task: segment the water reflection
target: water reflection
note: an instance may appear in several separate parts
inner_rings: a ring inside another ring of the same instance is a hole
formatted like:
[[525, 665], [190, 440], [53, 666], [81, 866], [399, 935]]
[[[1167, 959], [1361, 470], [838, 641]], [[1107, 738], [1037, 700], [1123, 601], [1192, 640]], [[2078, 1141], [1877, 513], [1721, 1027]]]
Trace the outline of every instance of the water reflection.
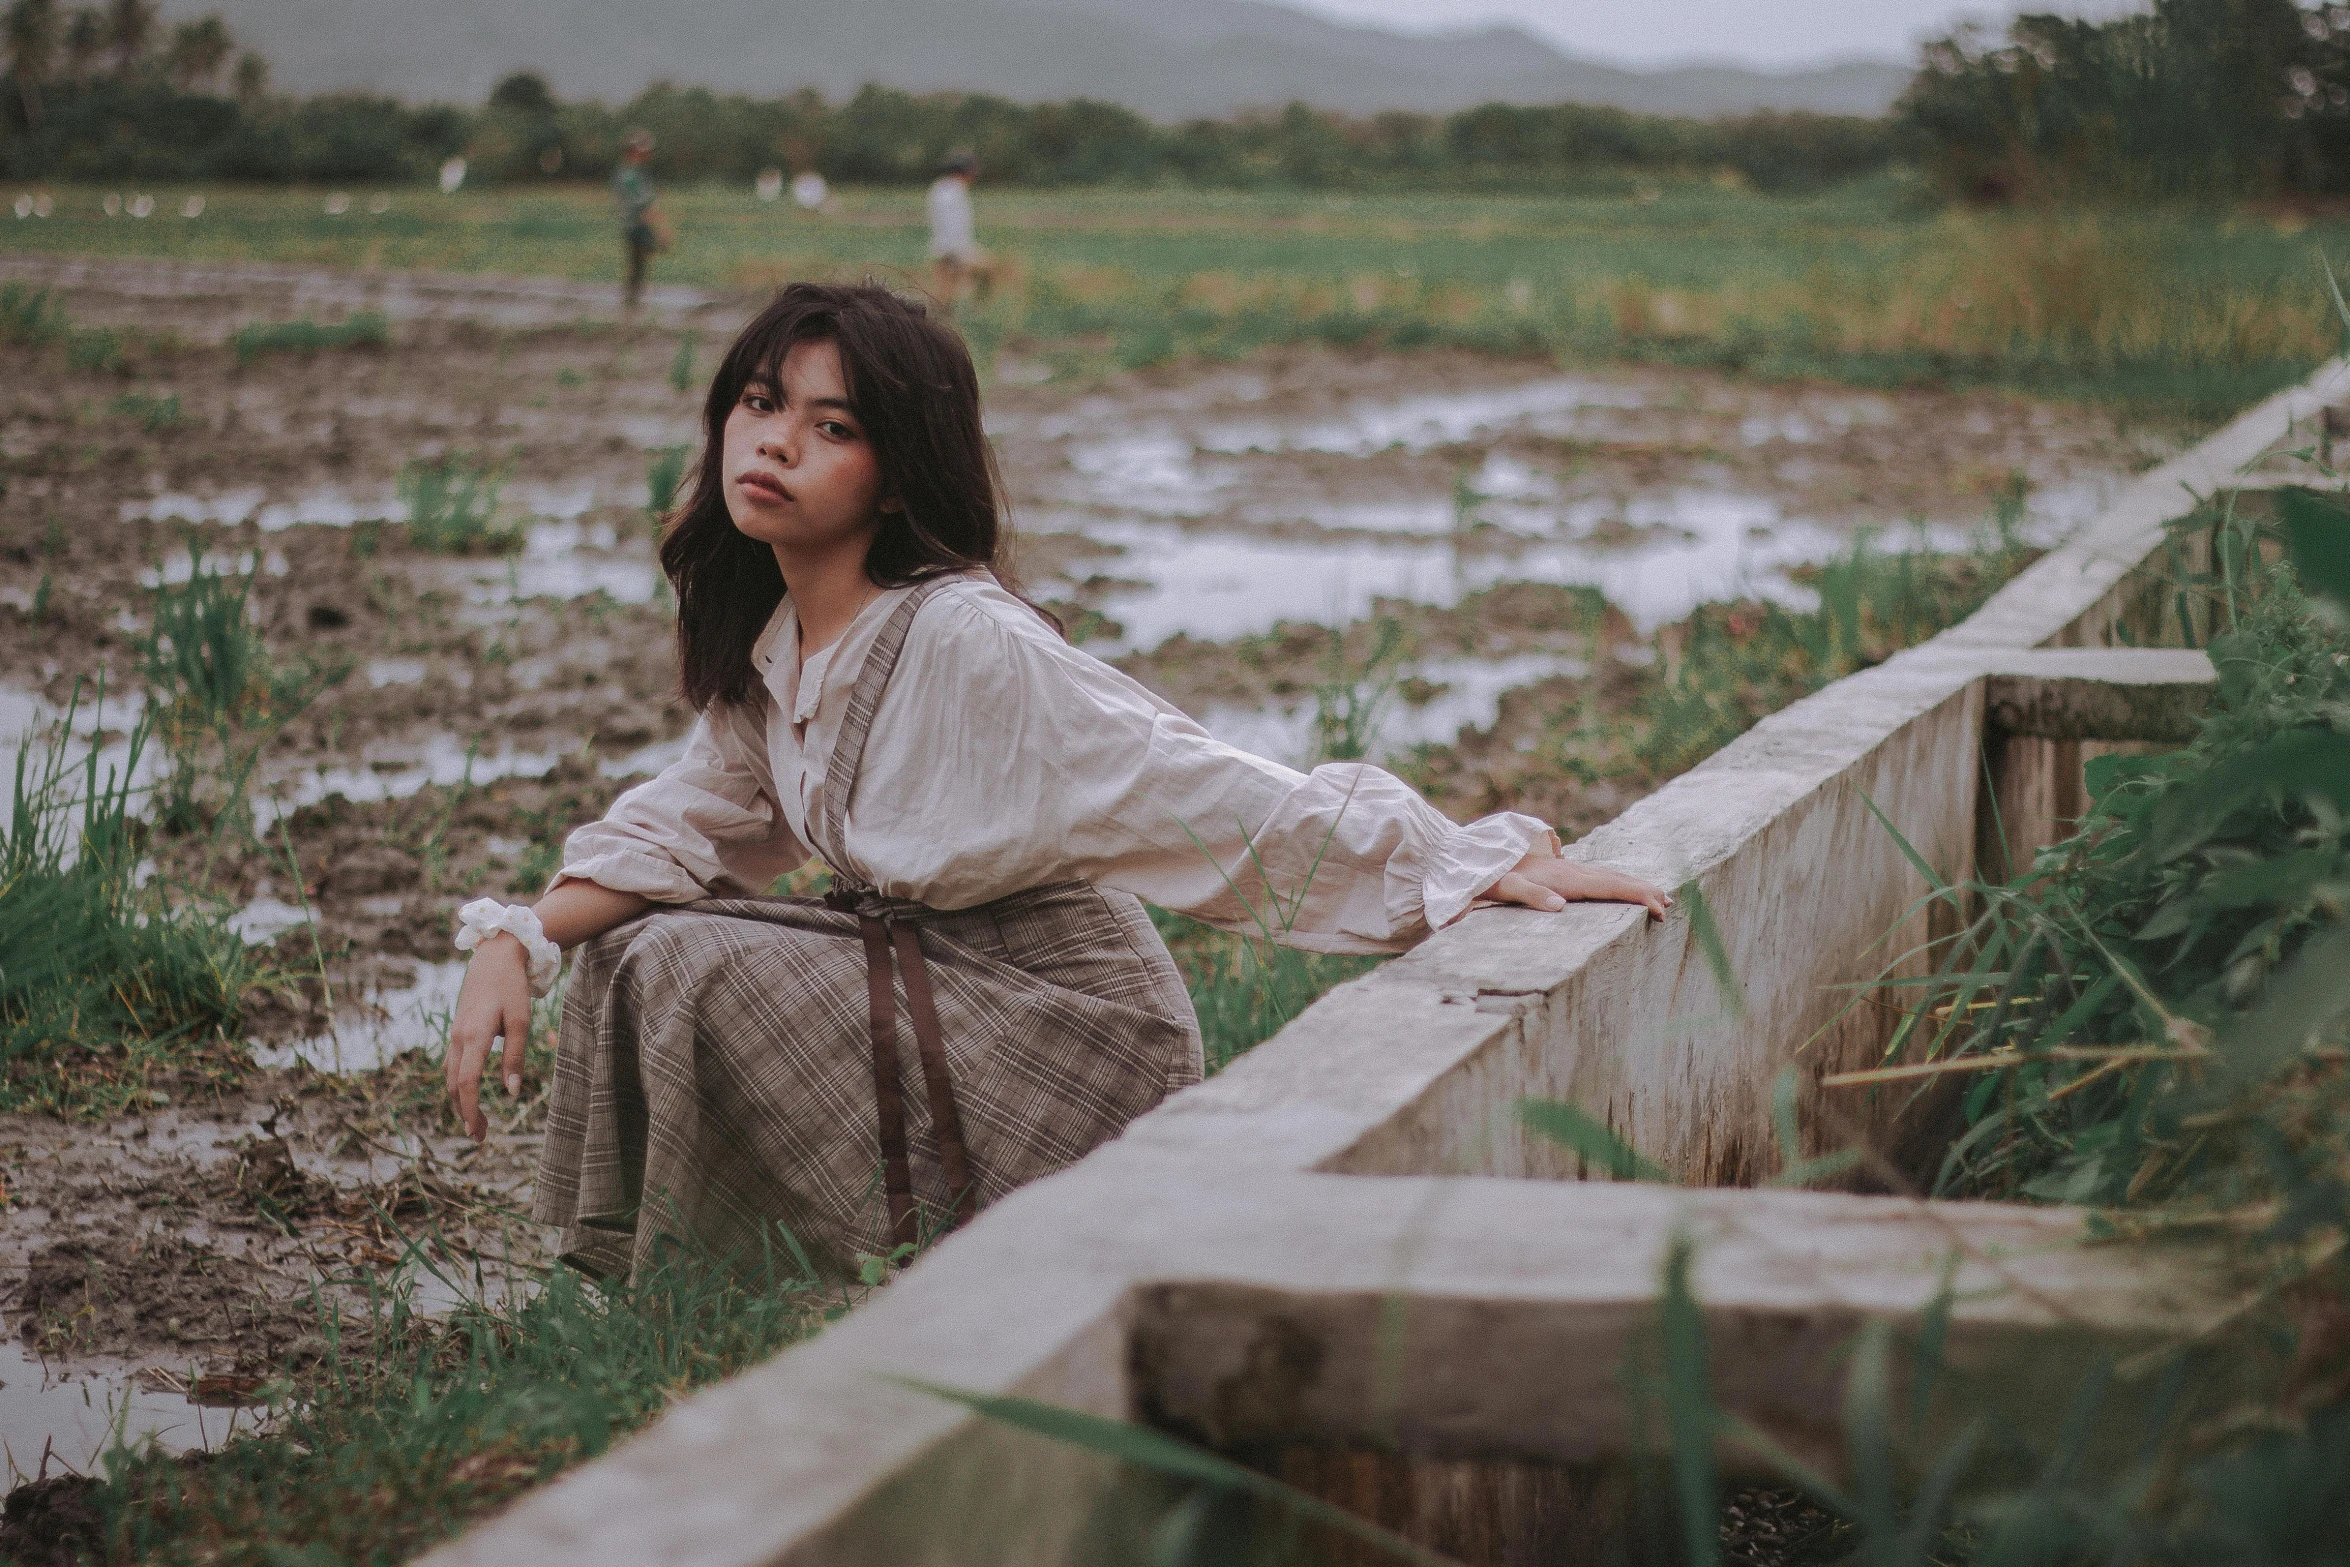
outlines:
[[250, 1429], [255, 1418], [250, 1411], [202, 1408], [179, 1394], [149, 1389], [131, 1367], [91, 1361], [44, 1363], [27, 1354], [12, 1332], [0, 1340], [0, 1457], [12, 1485], [34, 1477], [46, 1462], [49, 1473], [94, 1471], [100, 1454], [119, 1443], [133, 1446], [150, 1441], [169, 1454], [218, 1445], [235, 1428]]

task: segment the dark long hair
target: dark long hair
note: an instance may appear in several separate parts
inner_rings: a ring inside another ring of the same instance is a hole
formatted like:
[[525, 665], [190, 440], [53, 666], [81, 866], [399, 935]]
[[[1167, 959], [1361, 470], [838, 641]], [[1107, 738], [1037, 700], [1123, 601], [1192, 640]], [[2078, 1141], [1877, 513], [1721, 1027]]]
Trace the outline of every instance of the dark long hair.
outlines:
[[717, 702], [750, 703], [760, 688], [750, 651], [783, 597], [784, 584], [772, 549], [737, 530], [727, 506], [723, 430], [746, 385], [760, 378], [779, 380], [782, 360], [798, 343], [828, 341], [836, 346], [853, 414], [875, 451], [884, 492], [903, 504], [883, 514], [864, 563], [867, 576], [877, 587], [901, 587], [944, 572], [986, 567], [1014, 592], [999, 501], [1000, 482], [983, 432], [976, 372], [961, 339], [916, 303], [879, 286], [788, 285], [738, 336], [714, 375], [704, 407], [702, 455], [691, 493], [667, 521], [659, 555], [678, 600], [677, 631], [683, 693], [697, 711]]

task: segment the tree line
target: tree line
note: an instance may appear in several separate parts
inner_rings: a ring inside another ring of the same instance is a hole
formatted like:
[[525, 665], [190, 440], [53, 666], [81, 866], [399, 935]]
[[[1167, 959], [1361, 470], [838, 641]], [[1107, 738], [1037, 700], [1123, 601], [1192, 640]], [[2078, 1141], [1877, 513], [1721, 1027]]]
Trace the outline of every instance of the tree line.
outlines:
[[1358, 117], [1304, 106], [1164, 126], [1104, 101], [1023, 104], [979, 93], [912, 93], [873, 85], [838, 103], [810, 91], [762, 99], [658, 83], [620, 107], [560, 99], [532, 72], [507, 76], [482, 106], [412, 106], [375, 94], [275, 94], [265, 58], [238, 45], [217, 15], [164, 27], [151, 0], [115, 0], [69, 8], [60, 0], [10, 0], [0, 24], [0, 173], [20, 178], [402, 181], [426, 178], [450, 157], [465, 157], [473, 179], [503, 183], [609, 176], [630, 128], [655, 134], [654, 174], [669, 180], [747, 180], [765, 169], [818, 172], [835, 181], [903, 185], [927, 180], [950, 149], [974, 151], [991, 180], [1029, 187], [1111, 183], [1326, 189], [1570, 189], [1681, 175], [1725, 175], [1764, 191], [1814, 189], [1903, 163], [1925, 169], [1949, 196], [1982, 201], [2325, 195], [2350, 193], [2350, 0], [2155, 0], [2147, 11], [2098, 23], [2027, 13], [2001, 34], [1966, 27], [1925, 47], [1918, 76], [1886, 119], [1774, 112], [1704, 120], [1593, 106], [1488, 104], [1444, 117], [1399, 111]]
[[655, 134], [654, 174], [672, 180], [748, 180], [764, 169], [818, 172], [835, 181], [900, 185], [928, 180], [950, 149], [975, 151], [991, 179], [1017, 185], [1173, 182], [1217, 186], [1512, 188], [1592, 175], [1731, 171], [1752, 185], [1776, 191], [1828, 183], [1881, 167], [1893, 156], [1891, 128], [1868, 118], [1791, 113], [1705, 121], [1570, 104], [1536, 107], [1493, 104], [1446, 117], [1402, 112], [1355, 117], [1305, 106], [1162, 126], [1116, 104], [1084, 100], [1028, 105], [976, 92], [916, 94], [873, 85], [836, 104], [811, 91], [764, 99], [657, 83], [623, 106], [561, 101], [534, 73], [509, 75], [480, 107], [414, 106], [371, 94], [276, 95], [263, 56], [238, 47], [217, 15], [163, 28], [151, 0], [114, 0], [70, 10], [55, 0], [12, 0], [0, 29], [0, 171], [17, 178], [403, 181], [425, 178], [451, 156], [467, 158], [470, 178], [506, 182], [608, 176], [631, 127]]

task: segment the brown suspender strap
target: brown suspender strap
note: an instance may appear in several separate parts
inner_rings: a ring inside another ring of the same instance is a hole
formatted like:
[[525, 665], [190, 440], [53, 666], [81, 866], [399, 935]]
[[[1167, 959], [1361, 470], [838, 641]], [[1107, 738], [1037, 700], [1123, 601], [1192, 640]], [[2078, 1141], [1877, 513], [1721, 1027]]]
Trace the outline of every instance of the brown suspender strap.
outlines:
[[929, 978], [917, 931], [909, 921], [883, 919], [861, 911], [862, 894], [871, 892], [849, 868], [844, 845], [847, 809], [874, 716], [916, 613], [946, 579], [932, 578], [916, 585], [889, 616], [866, 658], [828, 763], [822, 800], [823, 852], [835, 871], [835, 888], [826, 900], [836, 909], [857, 913], [867, 959], [870, 1026], [879, 1136], [893, 1245], [917, 1241], [902, 1085], [898, 1068], [891, 970], [893, 933], [924, 1076], [927, 1100], [954, 1222], [966, 1222], [976, 1214], [977, 1196]]
[[891, 613], [875, 639], [851, 693], [826, 769], [821, 812], [810, 812], [809, 826], [812, 832], [821, 820], [823, 840], [815, 845], [833, 870], [836, 880], [863, 880], [850, 862], [845, 849], [846, 813], [856, 782], [870, 728], [913, 621], [927, 599], [950, 579], [936, 576], [914, 585]]
[[924, 1076], [933, 1128], [936, 1134], [941, 1167], [955, 1222], [968, 1223], [976, 1214], [977, 1196], [970, 1172], [966, 1146], [948, 1068], [947, 1058], [918, 930], [912, 922], [894, 922], [894, 936]]
[[891, 954], [886, 928], [880, 919], [866, 914], [858, 919], [867, 957], [870, 1035], [880, 1143], [884, 1162], [884, 1183], [893, 1245], [912, 1245], [918, 1240], [895, 1034], [895, 1013], [891, 974]]

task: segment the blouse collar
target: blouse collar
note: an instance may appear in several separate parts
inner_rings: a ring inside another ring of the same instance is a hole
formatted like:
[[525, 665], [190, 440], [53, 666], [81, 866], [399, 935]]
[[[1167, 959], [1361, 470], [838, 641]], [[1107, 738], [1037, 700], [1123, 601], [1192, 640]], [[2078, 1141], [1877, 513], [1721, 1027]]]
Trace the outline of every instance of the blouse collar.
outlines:
[[[911, 588], [884, 589], [857, 613], [834, 641], [802, 664], [798, 618], [787, 590], [753, 647], [751, 658], [787, 721], [799, 722], [799, 708], [812, 715], [821, 705], [827, 691], [838, 687], [837, 671], [847, 666], [842, 655], [869, 642], [871, 630]], [[801, 675], [814, 674], [818, 688], [813, 701], [799, 701]], [[853, 662], [861, 669], [861, 657]]]

